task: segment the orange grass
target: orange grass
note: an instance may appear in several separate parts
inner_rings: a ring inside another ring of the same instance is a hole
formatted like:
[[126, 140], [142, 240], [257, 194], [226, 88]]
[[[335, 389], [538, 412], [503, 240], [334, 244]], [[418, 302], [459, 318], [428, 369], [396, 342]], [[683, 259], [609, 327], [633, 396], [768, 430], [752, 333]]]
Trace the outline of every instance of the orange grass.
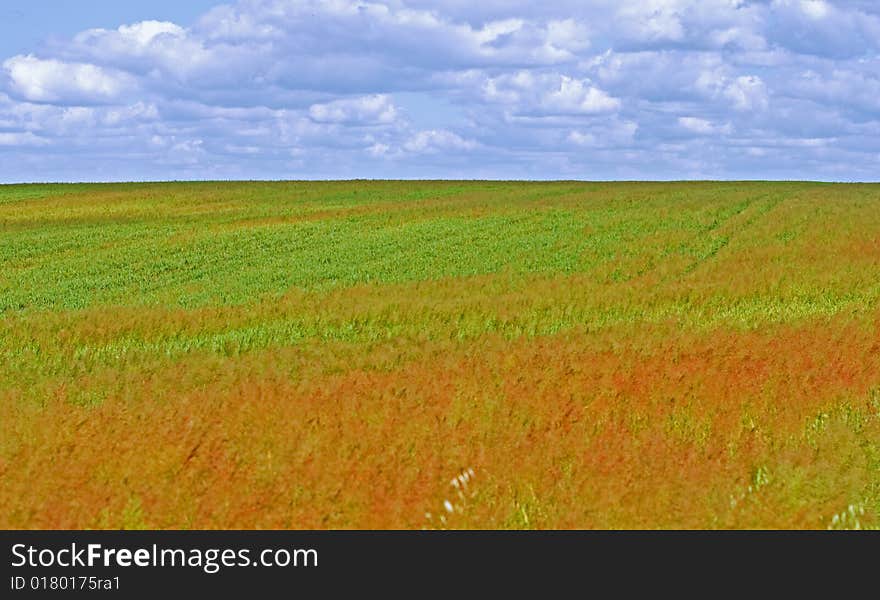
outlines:
[[[511, 342], [495, 337], [447, 350], [433, 360], [413, 360], [392, 370], [354, 369], [293, 380], [284, 374], [285, 353], [266, 353], [229, 378], [154, 403], [155, 386], [185, 387], [186, 379], [171, 366], [146, 381], [125, 400], [110, 397], [94, 407], [72, 405], [60, 393], [41, 408], [3, 402], [2, 434], [20, 443], [3, 457], [0, 527], [173, 527], [220, 528], [421, 527], [449, 494], [448, 479], [469, 466], [479, 474], [466, 513], [448, 515], [450, 527], [824, 527], [833, 514], [871, 492], [863, 487], [879, 434], [877, 397], [870, 394], [880, 382], [880, 330], [840, 319], [796, 327], [779, 326], [760, 332], [717, 330], [702, 334], [677, 334], [665, 328], [559, 336]], [[842, 405], [859, 416], [864, 432], [856, 432], [835, 410]], [[275, 365], [255, 374], [252, 364]], [[816, 418], [830, 423], [815, 430]], [[753, 481], [759, 470], [768, 481]], [[875, 445], [865, 446], [866, 431]]]

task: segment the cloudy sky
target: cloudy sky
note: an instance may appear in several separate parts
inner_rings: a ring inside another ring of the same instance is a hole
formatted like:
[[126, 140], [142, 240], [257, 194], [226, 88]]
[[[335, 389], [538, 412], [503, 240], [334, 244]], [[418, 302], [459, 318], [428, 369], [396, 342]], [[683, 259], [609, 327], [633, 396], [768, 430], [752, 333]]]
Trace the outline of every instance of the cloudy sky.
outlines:
[[703, 178], [877, 180], [880, 172], [880, 3], [869, 0], [558, 0], [546, 3], [516, 0], [164, 0], [4, 0], [0, 5], [0, 181], [356, 178], [677, 179]]

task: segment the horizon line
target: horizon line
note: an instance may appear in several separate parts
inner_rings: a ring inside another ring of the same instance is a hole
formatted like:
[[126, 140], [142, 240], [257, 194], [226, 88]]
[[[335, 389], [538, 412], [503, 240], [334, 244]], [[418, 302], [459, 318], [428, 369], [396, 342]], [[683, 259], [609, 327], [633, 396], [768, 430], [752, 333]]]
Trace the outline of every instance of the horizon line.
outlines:
[[0, 187], [50, 185], [122, 185], [155, 184], [218, 183], [291, 183], [402, 182], [456, 182], [539, 183], [725, 183], [805, 183], [828, 184], [880, 184], [880, 180], [785, 179], [767, 178], [744, 179], [724, 178], [715, 179], [707, 178], [655, 179], [597, 179], [555, 178], [541, 179], [507, 178], [373, 178], [354, 177], [356, 178], [316, 178], [288, 179], [284, 178], [194, 179], [90, 180], [0, 181]]

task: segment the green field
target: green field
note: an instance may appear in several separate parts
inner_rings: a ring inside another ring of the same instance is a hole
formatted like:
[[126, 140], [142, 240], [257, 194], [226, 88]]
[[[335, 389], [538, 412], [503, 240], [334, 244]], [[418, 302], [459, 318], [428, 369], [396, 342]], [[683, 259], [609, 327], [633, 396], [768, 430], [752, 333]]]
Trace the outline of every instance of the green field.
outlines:
[[880, 185], [767, 182], [662, 183], [351, 181], [0, 186], [0, 506], [0, 527], [13, 528], [349, 528], [869, 527], [877, 524], [880, 502]]

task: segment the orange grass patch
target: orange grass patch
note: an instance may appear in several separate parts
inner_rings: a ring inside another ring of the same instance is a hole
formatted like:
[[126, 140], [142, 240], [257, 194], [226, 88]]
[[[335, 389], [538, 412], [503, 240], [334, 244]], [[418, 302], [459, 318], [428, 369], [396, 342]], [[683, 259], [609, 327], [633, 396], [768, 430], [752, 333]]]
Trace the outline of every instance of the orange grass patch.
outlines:
[[[634, 332], [576, 333], [510, 341], [490, 336], [444, 347], [431, 360], [417, 359], [379, 369], [352, 366], [333, 373], [312, 366], [290, 376], [289, 351], [271, 350], [218, 363], [215, 382], [186, 386], [184, 371], [173, 365], [133, 382], [125, 398], [108, 397], [94, 407], [71, 404], [62, 388], [42, 406], [0, 398], [0, 506], [0, 527], [67, 528], [92, 527], [225, 528], [371, 528], [439, 526], [468, 527], [825, 527], [833, 514], [867, 496], [878, 450], [877, 396], [871, 392], [880, 382], [880, 332], [875, 323], [838, 320], [768, 327], [759, 332], [719, 329], [702, 333], [677, 333], [645, 326]], [[449, 480], [467, 467], [476, 470], [466, 497], [458, 497]], [[164, 386], [180, 393], [157, 393]], [[445, 513], [444, 499], [456, 507]]]

